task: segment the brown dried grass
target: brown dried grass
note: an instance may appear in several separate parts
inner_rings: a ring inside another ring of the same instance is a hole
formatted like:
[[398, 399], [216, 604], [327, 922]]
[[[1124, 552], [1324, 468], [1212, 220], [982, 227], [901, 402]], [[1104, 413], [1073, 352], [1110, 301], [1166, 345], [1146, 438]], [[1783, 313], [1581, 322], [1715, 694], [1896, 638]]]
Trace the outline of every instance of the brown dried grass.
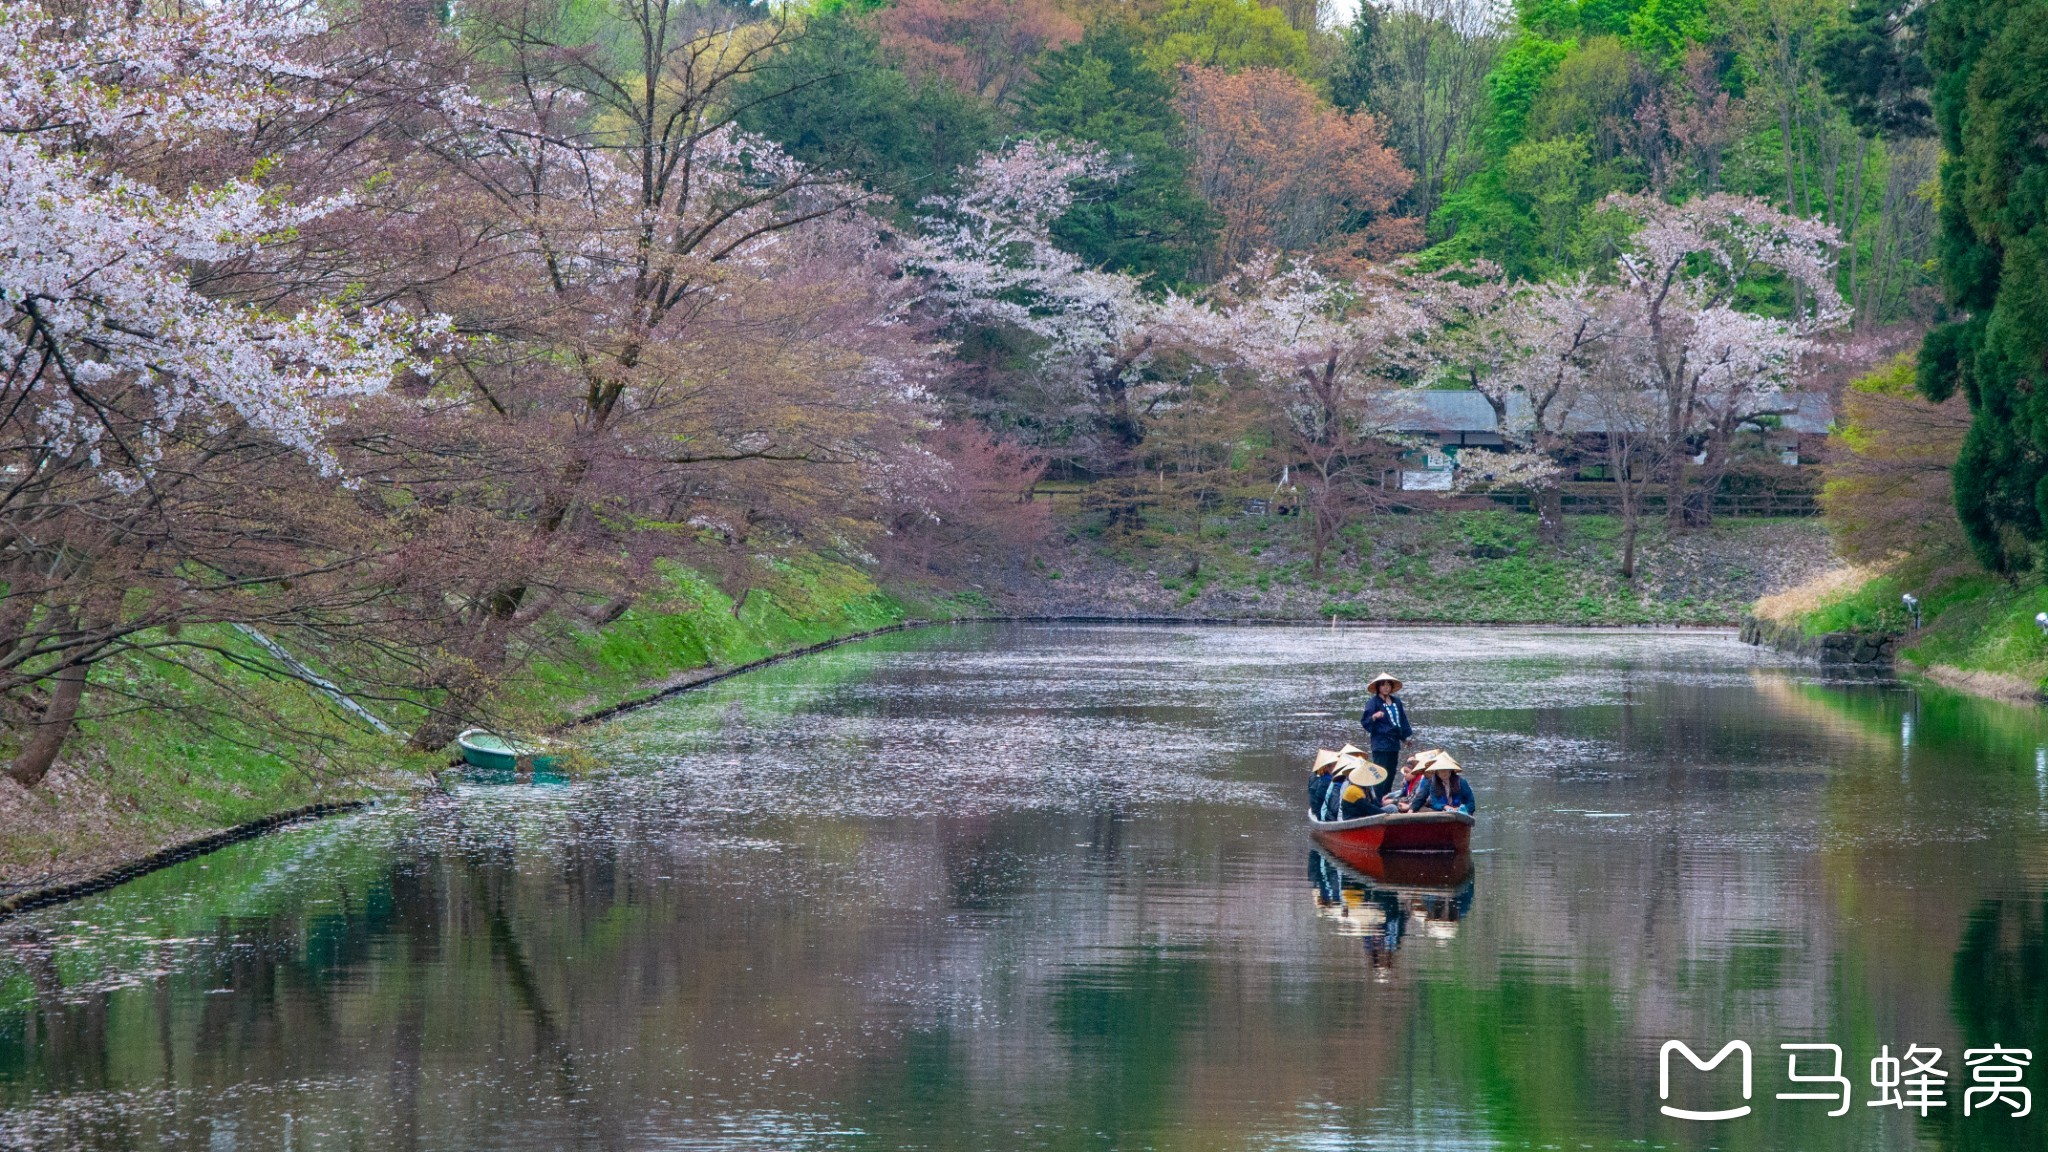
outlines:
[[1797, 586], [1757, 599], [1751, 610], [1756, 617], [1776, 623], [1785, 623], [1814, 611], [1826, 604], [1850, 593], [1881, 574], [1881, 570], [1872, 566], [1848, 565], [1829, 570]]

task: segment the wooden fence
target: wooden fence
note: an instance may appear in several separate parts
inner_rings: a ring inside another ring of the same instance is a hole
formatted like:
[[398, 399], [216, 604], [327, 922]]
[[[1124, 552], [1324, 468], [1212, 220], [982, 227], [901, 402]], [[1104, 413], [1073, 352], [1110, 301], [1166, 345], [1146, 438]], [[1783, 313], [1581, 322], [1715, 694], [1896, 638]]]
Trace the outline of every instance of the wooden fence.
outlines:
[[[1711, 508], [1714, 516], [1741, 518], [1811, 517], [1822, 514], [1816, 493], [1810, 490], [1770, 489], [1747, 491], [1720, 491], [1713, 494]], [[1620, 497], [1607, 482], [1592, 481], [1568, 483], [1562, 496], [1563, 511], [1569, 515], [1619, 515]], [[1086, 484], [1064, 482], [1039, 485], [1032, 499], [1050, 502], [1055, 509], [1076, 511], [1103, 497]], [[1267, 515], [1292, 502], [1268, 493], [1253, 496], [1232, 494], [1214, 509], [1250, 515]], [[1521, 512], [1534, 513], [1534, 497], [1525, 490], [1488, 492], [1475, 497]], [[1459, 498], [1427, 492], [1389, 494], [1400, 504], [1419, 510], [1445, 498]], [[1664, 515], [1666, 497], [1660, 489], [1643, 493], [1640, 513], [1647, 519]], [[1158, 500], [1137, 493], [1119, 503], [1128, 508], [1156, 506]]]

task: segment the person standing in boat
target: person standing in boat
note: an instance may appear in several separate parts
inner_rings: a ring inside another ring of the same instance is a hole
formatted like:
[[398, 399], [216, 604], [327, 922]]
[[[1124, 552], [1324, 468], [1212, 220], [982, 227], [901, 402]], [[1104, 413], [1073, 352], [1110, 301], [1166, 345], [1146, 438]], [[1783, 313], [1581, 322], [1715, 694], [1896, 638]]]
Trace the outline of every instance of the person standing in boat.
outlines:
[[1375, 808], [1384, 800], [1387, 789], [1384, 781], [1391, 778], [1399, 763], [1401, 749], [1414, 737], [1407, 706], [1398, 694], [1402, 686], [1401, 680], [1382, 672], [1367, 683], [1367, 689], [1371, 696], [1361, 716], [1361, 724], [1370, 735], [1371, 759], [1384, 770], [1383, 781], [1374, 797]]
[[1471, 815], [1476, 813], [1476, 800], [1468, 783], [1463, 779], [1460, 765], [1446, 753], [1440, 753], [1425, 765], [1427, 777], [1417, 788], [1412, 803], [1412, 811], [1454, 811]]

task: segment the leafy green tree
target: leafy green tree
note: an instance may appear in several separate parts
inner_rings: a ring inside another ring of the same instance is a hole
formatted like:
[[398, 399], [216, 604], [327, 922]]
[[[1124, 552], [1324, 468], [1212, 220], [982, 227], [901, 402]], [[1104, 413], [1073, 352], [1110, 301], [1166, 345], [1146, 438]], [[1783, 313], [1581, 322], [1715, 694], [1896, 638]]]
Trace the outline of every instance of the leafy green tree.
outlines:
[[1542, 277], [1578, 265], [1581, 255], [1602, 248], [1584, 233], [1598, 203], [1611, 192], [1640, 190], [1646, 181], [1637, 110], [1656, 93], [1654, 77], [1626, 41], [1606, 33], [1577, 41], [1553, 41], [1525, 30], [1504, 52], [1488, 78], [1489, 107], [1480, 142], [1484, 162], [1476, 174], [1445, 198], [1433, 228], [1446, 237], [1427, 254], [1427, 264], [1442, 265], [1476, 259], [1494, 260], [1516, 277]]
[[1549, 39], [1527, 31], [1507, 46], [1487, 78], [1489, 104], [1484, 132], [1488, 152], [1499, 155], [1523, 139], [1531, 106], [1546, 83], [1575, 48], [1574, 42]]
[[1387, 138], [1417, 177], [1403, 204], [1405, 214], [1427, 220], [1460, 170], [1472, 164], [1470, 144], [1475, 123], [1486, 104], [1488, 73], [1506, 38], [1495, 19], [1491, 0], [1407, 0], [1396, 10], [1383, 13], [1371, 3], [1361, 4], [1352, 23], [1346, 29], [1330, 83], [1331, 101], [1347, 111], [1368, 110], [1384, 128]]
[[1993, 571], [2012, 572], [2031, 567], [2048, 518], [2048, 310], [2048, 154], [2041, 142], [2048, 133], [2048, 4], [2038, 0], [1938, 0], [1930, 14], [1926, 54], [1934, 80], [1934, 112], [1943, 150], [1939, 258], [1949, 304], [1967, 315], [1932, 331], [1924, 342], [1918, 383], [1937, 402], [1960, 389], [1974, 416], [1953, 471], [1957, 513], [1980, 560]]
[[1586, 136], [1574, 135], [1527, 141], [1511, 149], [1502, 167], [1516, 193], [1518, 204], [1535, 224], [1542, 257], [1553, 267], [1563, 265], [1584, 194], [1589, 152]]
[[738, 87], [734, 98], [739, 126], [774, 140], [800, 160], [850, 173], [874, 189], [890, 193], [906, 204], [950, 186], [956, 172], [997, 139], [995, 114], [978, 100], [936, 79], [916, 83], [888, 63], [874, 34], [850, 3], [812, 18], [802, 33]]
[[1628, 18], [1628, 39], [1633, 46], [1665, 67], [1673, 67], [1682, 60], [1688, 47], [1710, 40], [1716, 32], [1710, 9], [1711, 0], [1645, 0]]
[[1183, 63], [1235, 71], [1249, 67], [1265, 67], [1289, 70], [1307, 76], [1313, 66], [1306, 34], [1293, 27], [1282, 11], [1254, 0], [1169, 0], [1149, 23], [1160, 37], [1148, 54], [1153, 63], [1165, 71]]
[[1629, 32], [1631, 20], [1643, 5], [1643, 0], [1520, 0], [1515, 6], [1518, 24], [1529, 32], [1552, 39], [1565, 39], [1579, 36], [1624, 35]]
[[1145, 59], [1142, 42], [1128, 25], [1106, 22], [1073, 46], [1047, 54], [1037, 65], [1039, 80], [1022, 94], [1019, 122], [1025, 129], [1096, 143], [1123, 169], [1120, 179], [1083, 186], [1076, 203], [1056, 224], [1052, 233], [1061, 246], [1099, 267], [1141, 276], [1157, 286], [1183, 285], [1213, 242], [1217, 226], [1214, 210], [1193, 191], [1189, 181], [1190, 156], [1178, 145], [1183, 130], [1170, 77]]

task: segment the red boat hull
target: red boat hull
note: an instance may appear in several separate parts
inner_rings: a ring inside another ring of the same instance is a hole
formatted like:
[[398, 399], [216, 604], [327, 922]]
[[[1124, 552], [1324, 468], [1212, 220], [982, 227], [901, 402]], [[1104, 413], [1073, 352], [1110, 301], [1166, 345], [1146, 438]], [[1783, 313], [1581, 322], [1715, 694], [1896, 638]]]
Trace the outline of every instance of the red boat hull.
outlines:
[[1426, 813], [1401, 814], [1333, 822], [1311, 820], [1311, 831], [1320, 842], [1344, 852], [1405, 852], [1462, 853], [1468, 851], [1473, 819], [1464, 813]]

